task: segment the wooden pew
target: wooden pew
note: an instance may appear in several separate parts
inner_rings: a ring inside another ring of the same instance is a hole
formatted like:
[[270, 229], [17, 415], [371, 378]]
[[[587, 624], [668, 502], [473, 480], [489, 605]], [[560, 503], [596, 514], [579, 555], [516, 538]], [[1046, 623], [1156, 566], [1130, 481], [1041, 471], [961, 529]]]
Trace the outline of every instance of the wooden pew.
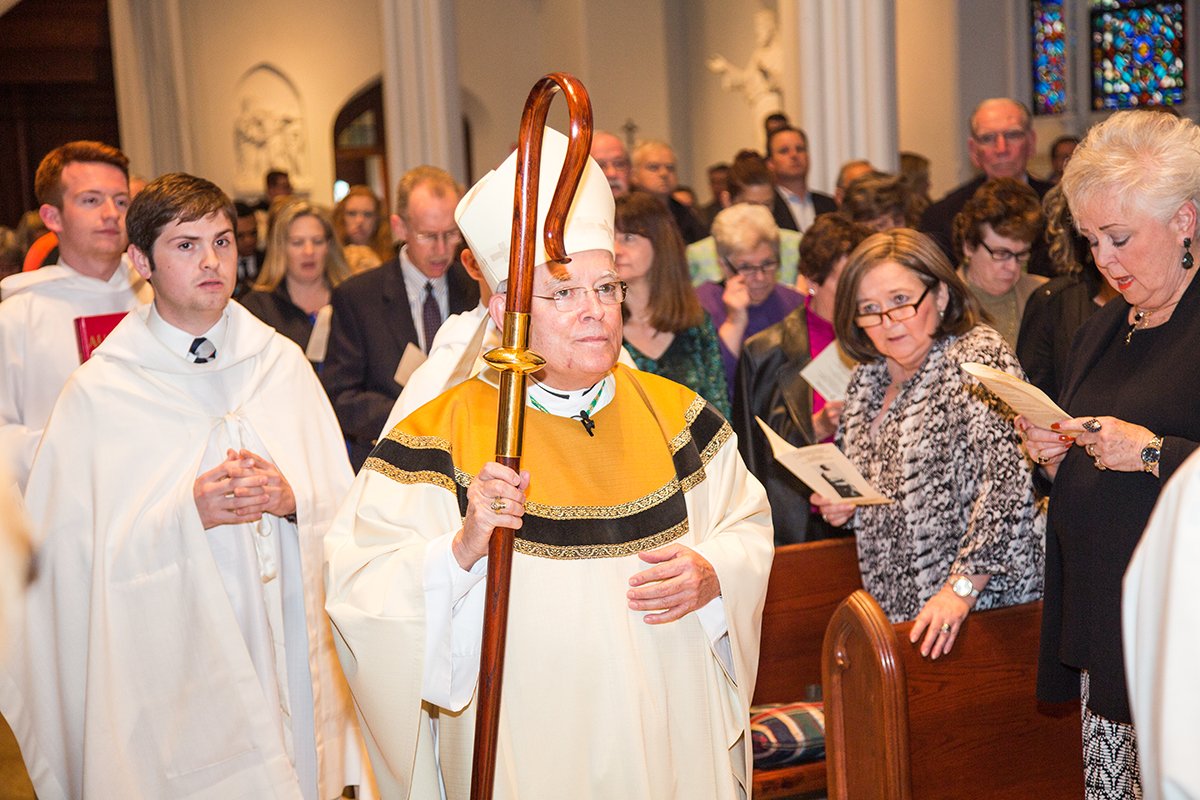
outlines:
[[[839, 604], [862, 585], [854, 539], [844, 538], [784, 546], [776, 549], [763, 616], [759, 666], [754, 699], [754, 704], [785, 703], [803, 700], [807, 686], [821, 683], [822, 642], [829, 621]], [[775, 800], [821, 791], [826, 787], [825, 763], [817, 762], [767, 771], [755, 770], [754, 783], [754, 800]]]
[[858, 590], [837, 609], [826, 633], [823, 660], [829, 800], [960, 800], [965, 797], [1007, 800], [1083, 798], [1079, 704], [1040, 707], [1035, 695], [1041, 602], [970, 614], [950, 654], [930, 662], [907, 639], [913, 623], [891, 624], [870, 594]]

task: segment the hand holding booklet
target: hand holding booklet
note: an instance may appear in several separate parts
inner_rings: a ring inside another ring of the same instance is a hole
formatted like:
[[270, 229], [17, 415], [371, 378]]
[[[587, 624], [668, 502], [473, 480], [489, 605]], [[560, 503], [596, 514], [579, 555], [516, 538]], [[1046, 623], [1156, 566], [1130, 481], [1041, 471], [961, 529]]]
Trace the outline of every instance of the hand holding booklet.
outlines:
[[1039, 388], [1007, 373], [989, 366], [973, 362], [966, 362], [961, 365], [962, 370], [978, 379], [983, 385], [1031, 423], [1037, 427], [1049, 429], [1052, 424], [1068, 419], [1070, 415], [1064, 411], [1048, 396]]
[[890, 503], [890, 499], [880, 494], [859, 472], [850, 460], [834, 444], [824, 443], [797, 448], [781, 437], [760, 419], [756, 418], [768, 440], [775, 458], [816, 493], [841, 502], [854, 505], [870, 505]]

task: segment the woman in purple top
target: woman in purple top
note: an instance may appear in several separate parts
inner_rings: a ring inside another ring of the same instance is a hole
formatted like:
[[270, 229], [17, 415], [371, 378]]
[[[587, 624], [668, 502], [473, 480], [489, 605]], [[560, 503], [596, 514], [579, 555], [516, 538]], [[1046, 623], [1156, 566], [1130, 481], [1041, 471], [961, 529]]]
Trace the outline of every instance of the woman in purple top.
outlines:
[[746, 338], [780, 321], [803, 302], [802, 294], [776, 281], [779, 267], [779, 233], [769, 208], [740, 202], [720, 212], [715, 218], [712, 229], [719, 260], [726, 277], [722, 283], [707, 282], [696, 289], [700, 301], [716, 326], [728, 385], [733, 386], [737, 361]]

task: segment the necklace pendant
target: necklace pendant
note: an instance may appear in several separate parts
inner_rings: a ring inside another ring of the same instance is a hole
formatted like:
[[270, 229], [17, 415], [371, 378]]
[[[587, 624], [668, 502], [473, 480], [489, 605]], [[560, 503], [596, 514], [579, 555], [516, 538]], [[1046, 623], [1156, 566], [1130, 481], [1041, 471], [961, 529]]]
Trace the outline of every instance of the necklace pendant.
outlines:
[[1136, 329], [1136, 325], [1131, 325], [1127, 334], [1125, 338], [1125, 344], [1129, 346], [1133, 334]]

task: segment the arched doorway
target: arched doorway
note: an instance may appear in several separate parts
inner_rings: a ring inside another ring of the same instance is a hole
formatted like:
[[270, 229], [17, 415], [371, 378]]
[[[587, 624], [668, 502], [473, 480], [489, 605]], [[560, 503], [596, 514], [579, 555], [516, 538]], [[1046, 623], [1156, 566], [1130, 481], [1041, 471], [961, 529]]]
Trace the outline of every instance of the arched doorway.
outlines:
[[334, 124], [335, 170], [334, 200], [340, 199], [351, 185], [362, 184], [370, 186], [385, 202], [387, 208], [391, 208], [390, 194], [386, 160], [386, 143], [381, 80], [376, 80], [346, 102], [337, 116]]

